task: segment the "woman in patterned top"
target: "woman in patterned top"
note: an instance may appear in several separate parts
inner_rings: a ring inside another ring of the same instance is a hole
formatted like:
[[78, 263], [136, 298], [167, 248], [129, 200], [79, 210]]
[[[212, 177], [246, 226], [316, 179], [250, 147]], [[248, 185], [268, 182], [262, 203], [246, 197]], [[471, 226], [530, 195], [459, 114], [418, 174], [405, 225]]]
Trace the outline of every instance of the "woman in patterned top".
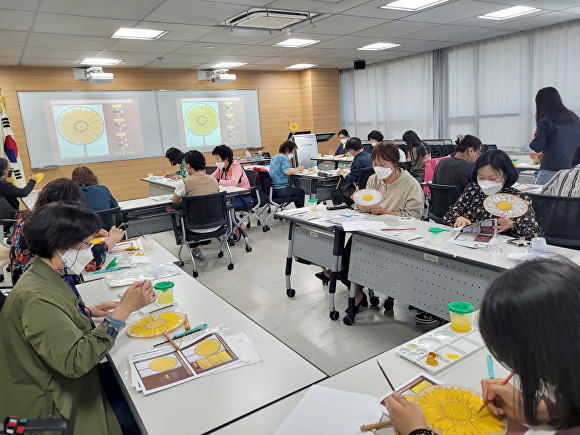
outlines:
[[500, 150], [490, 150], [477, 159], [472, 175], [472, 182], [468, 184], [464, 191], [457, 201], [444, 216], [443, 223], [447, 225], [458, 227], [494, 217], [484, 208], [483, 203], [487, 196], [500, 192], [517, 196], [525, 200], [528, 206], [528, 211], [522, 216], [515, 218], [498, 218], [498, 224], [495, 228], [498, 232], [511, 237], [530, 239], [539, 235], [539, 229], [531, 204], [531, 200], [529, 196], [511, 187], [518, 180], [518, 174], [507, 154]]
[[[12, 281], [14, 285], [28, 268], [33, 256], [29, 251], [28, 247], [23, 234], [23, 228], [28, 216], [25, 214], [19, 218], [11, 240], [11, 245], [9, 257]], [[49, 203], [60, 201], [73, 201], [84, 205], [84, 197], [80, 188], [71, 180], [65, 178], [61, 178], [52, 181], [45, 186], [39, 194], [34, 208], [38, 208]], [[99, 237], [105, 237], [102, 242], [93, 244], [91, 248], [93, 256], [92, 261], [84, 268], [88, 271], [92, 271], [99, 270], [104, 262], [108, 251], [114, 247], [123, 237], [125, 232], [113, 226], [110, 231], [101, 230], [94, 236]]]

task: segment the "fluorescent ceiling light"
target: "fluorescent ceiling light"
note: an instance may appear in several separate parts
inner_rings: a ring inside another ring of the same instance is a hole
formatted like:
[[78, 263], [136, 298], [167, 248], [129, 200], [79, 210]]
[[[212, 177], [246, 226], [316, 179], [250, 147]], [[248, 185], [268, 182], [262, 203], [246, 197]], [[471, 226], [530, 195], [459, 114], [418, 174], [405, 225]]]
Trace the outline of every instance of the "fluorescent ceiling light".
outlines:
[[302, 47], [320, 42], [319, 40], [300, 39], [292, 38], [291, 38], [284, 41], [275, 44], [275, 46], [284, 47], [288, 47], [293, 48]]
[[437, 5], [438, 5], [446, 2], [450, 0], [398, 0], [380, 7], [387, 9], [393, 9], [407, 11], [416, 11]]
[[478, 18], [496, 20], [505, 20], [535, 12], [542, 10], [533, 7], [519, 6], [515, 6], [508, 8], [504, 9], [494, 12], [486, 14], [482, 16], [478, 16]]
[[115, 65], [121, 62], [122, 60], [117, 59], [95, 58], [84, 58], [80, 63], [84, 65], [95, 65], [108, 66]]
[[223, 62], [214, 65], [210, 67], [213, 68], [218, 69], [227, 68], [233, 68], [238, 67], [244, 65], [248, 64], [247, 63], [235, 62]]
[[307, 63], [302, 64], [298, 63], [300, 64], [296, 64], [286, 67], [286, 69], [304, 69], [311, 68], [317, 65], [313, 64], [305, 64]]
[[367, 45], [360, 48], [357, 48], [357, 50], [364, 50], [375, 51], [382, 50], [395, 47], [400, 46], [400, 44], [388, 43], [376, 43], [368, 45]]
[[113, 38], [129, 39], [148, 40], [154, 40], [159, 38], [169, 32], [168, 31], [160, 30], [149, 29], [135, 28], [120, 28], [110, 37]]

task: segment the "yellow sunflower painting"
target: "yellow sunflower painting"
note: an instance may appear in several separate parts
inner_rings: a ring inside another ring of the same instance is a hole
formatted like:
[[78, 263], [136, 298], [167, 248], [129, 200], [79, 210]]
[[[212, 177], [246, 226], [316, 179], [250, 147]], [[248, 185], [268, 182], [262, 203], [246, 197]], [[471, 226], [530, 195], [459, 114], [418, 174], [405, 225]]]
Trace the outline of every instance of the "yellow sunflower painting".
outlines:
[[150, 315], [145, 317], [131, 325], [127, 330], [127, 336], [138, 338], [150, 338], [160, 336], [165, 332], [169, 333], [181, 326], [183, 323], [185, 318], [182, 313], [167, 312], [159, 315]]
[[460, 387], [437, 385], [424, 390], [417, 397], [416, 402], [421, 409], [428, 425], [434, 430], [441, 431], [442, 435], [500, 435], [506, 433], [507, 425], [504, 420], [500, 419], [494, 415], [486, 408], [479, 413], [478, 412], [483, 403], [479, 393]]

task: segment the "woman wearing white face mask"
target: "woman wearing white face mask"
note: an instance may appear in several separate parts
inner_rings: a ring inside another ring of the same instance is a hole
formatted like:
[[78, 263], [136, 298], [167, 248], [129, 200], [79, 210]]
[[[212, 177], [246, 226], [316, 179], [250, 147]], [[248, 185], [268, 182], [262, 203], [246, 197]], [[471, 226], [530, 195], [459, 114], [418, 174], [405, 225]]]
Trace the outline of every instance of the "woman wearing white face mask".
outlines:
[[298, 198], [294, 203], [297, 208], [304, 207], [304, 202], [305, 192], [302, 188], [289, 187], [289, 175], [305, 170], [303, 166], [292, 168], [289, 161], [294, 157], [294, 153], [298, 146], [292, 141], [288, 140], [281, 144], [279, 150], [279, 154], [272, 157], [269, 170], [270, 175], [274, 183], [273, 198], [277, 202], [293, 197]]
[[444, 224], [458, 227], [494, 217], [483, 206], [483, 202], [487, 196], [500, 192], [515, 195], [525, 200], [528, 204], [528, 210], [525, 215], [512, 219], [499, 217], [496, 229], [503, 234], [512, 237], [530, 239], [539, 235], [539, 230], [529, 196], [511, 187], [518, 180], [518, 175], [508, 155], [500, 150], [492, 150], [485, 153], [477, 159], [472, 175], [473, 182], [468, 184], [461, 196], [445, 215], [443, 219]]
[[347, 151], [345, 147], [346, 143], [350, 137], [349, 132], [345, 129], [341, 129], [338, 133], [338, 137], [340, 141], [340, 144], [338, 148], [335, 153], [332, 149], [328, 151], [332, 156], [332, 154], [337, 155], [343, 155], [347, 153]]
[[[250, 190], [250, 183], [243, 167], [238, 162], [233, 159], [233, 150], [225, 145], [219, 145], [214, 148], [211, 155], [215, 156], [217, 169], [210, 175], [217, 179], [220, 186], [239, 186]], [[244, 201], [240, 198], [236, 196], [235, 201], [235, 207], [244, 207]], [[246, 199], [246, 204], [252, 201], [249, 195]]]

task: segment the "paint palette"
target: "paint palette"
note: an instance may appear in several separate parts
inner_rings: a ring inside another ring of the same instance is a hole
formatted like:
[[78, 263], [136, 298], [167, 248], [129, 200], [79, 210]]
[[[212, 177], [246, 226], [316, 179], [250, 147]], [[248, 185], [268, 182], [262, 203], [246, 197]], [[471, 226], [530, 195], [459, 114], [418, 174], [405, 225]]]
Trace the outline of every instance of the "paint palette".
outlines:
[[401, 345], [396, 351], [398, 355], [416, 364], [426, 370], [433, 373], [437, 373], [443, 370], [484, 347], [484, 342], [478, 330], [474, 329], [467, 333], [458, 333], [451, 330], [450, 325], [434, 330], [432, 334], [422, 336]]

